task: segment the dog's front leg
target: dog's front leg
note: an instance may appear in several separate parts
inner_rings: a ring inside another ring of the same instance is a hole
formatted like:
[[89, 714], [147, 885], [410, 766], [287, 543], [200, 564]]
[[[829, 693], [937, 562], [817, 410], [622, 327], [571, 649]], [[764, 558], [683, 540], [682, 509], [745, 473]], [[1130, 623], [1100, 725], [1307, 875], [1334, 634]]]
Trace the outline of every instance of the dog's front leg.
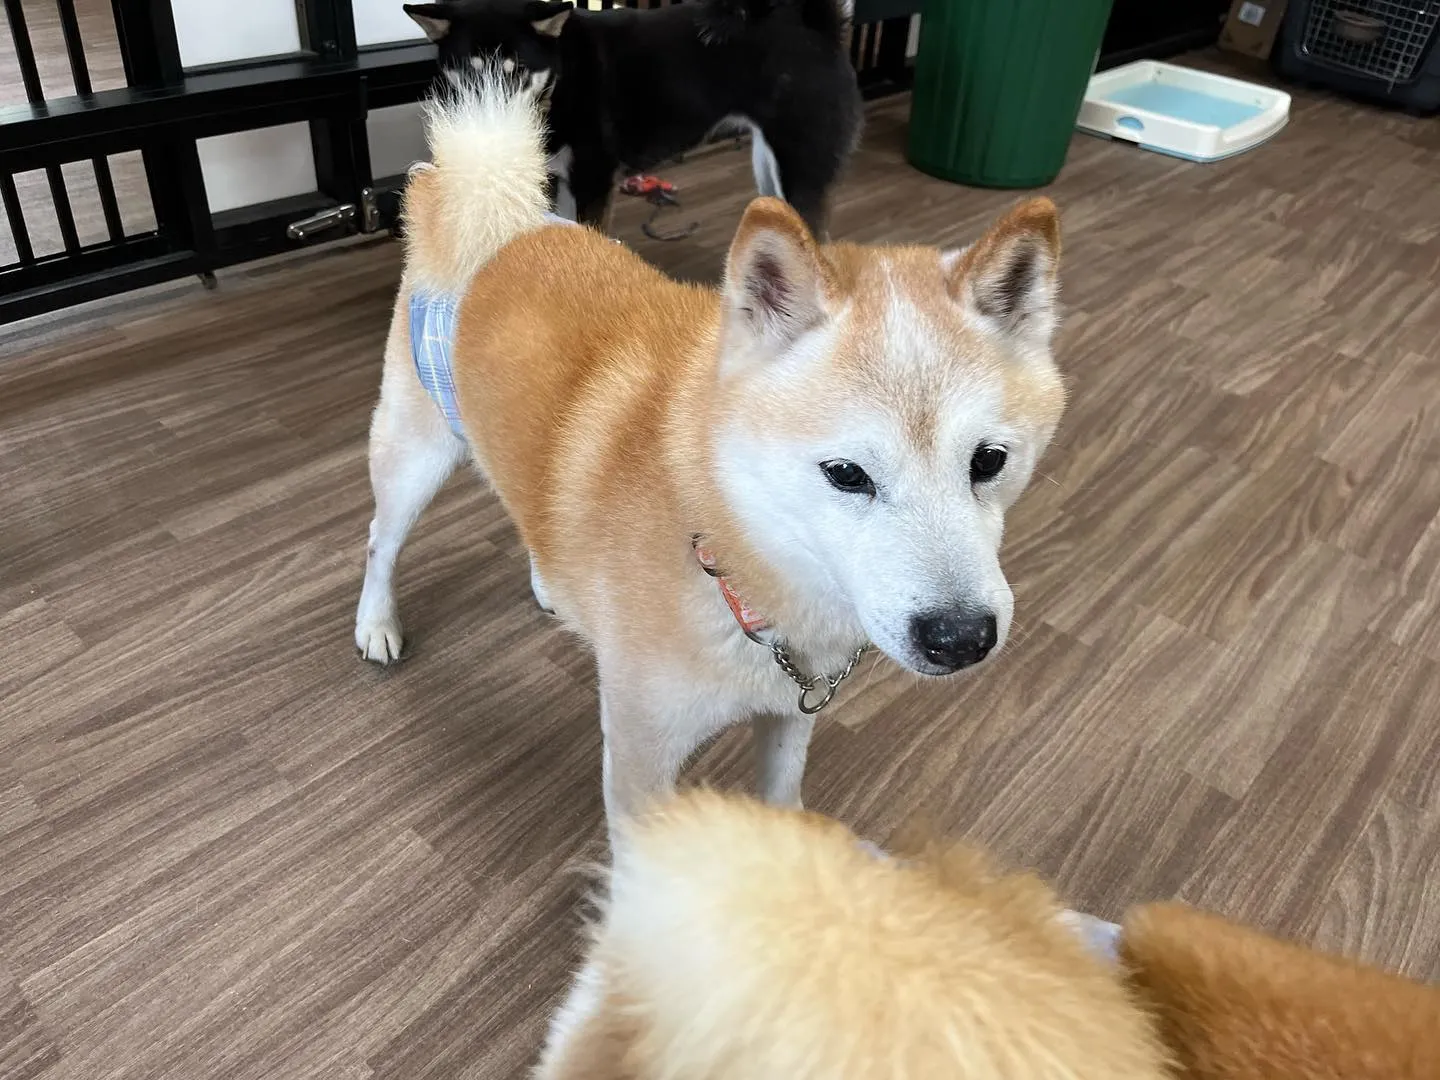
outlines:
[[692, 747], [688, 734], [679, 730], [685, 726], [666, 722], [633, 685], [618, 687], [610, 684], [602, 677], [600, 710], [604, 746], [603, 751], [602, 781], [607, 822], [613, 848], [617, 825], [647, 809], [652, 802], [673, 793], [679, 771]]
[[808, 747], [814, 724], [814, 717], [798, 713], [782, 716], [762, 716], [752, 722], [752, 744], [755, 763], [757, 794], [768, 804], [797, 809], [802, 809], [802, 784], [807, 761]]

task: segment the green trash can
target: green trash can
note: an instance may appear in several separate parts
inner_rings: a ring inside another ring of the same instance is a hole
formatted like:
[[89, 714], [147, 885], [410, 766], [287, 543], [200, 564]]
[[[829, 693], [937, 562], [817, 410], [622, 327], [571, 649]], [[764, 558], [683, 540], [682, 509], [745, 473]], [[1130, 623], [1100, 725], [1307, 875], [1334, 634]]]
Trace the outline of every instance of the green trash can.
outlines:
[[929, 0], [922, 13], [907, 151], [911, 163], [923, 172], [966, 185], [1005, 188], [1031, 188], [1050, 184], [1060, 172], [1111, 9], [1112, 0]]

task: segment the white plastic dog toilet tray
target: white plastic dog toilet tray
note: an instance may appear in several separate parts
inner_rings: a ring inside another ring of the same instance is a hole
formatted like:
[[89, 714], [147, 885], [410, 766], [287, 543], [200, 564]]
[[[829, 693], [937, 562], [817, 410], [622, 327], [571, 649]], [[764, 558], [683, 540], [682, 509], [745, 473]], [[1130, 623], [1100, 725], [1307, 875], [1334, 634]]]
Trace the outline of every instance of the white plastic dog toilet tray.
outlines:
[[1135, 62], [1092, 76], [1076, 125], [1086, 132], [1136, 143], [1145, 149], [1199, 162], [1211, 162], [1251, 149], [1280, 131], [1288, 120], [1291, 96], [1281, 91], [1214, 74], [1149, 60]]

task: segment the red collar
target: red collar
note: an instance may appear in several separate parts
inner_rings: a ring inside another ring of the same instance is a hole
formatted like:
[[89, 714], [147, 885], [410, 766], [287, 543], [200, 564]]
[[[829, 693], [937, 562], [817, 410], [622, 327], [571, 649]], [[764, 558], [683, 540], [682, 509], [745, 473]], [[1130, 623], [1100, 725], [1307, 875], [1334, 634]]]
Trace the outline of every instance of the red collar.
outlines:
[[754, 641], [768, 646], [773, 644], [775, 637], [768, 621], [745, 602], [734, 589], [718, 567], [713, 552], [703, 545], [701, 536], [695, 534], [692, 538], [692, 545], [697, 559], [706, 573], [715, 580], [723, 598], [744, 633]]

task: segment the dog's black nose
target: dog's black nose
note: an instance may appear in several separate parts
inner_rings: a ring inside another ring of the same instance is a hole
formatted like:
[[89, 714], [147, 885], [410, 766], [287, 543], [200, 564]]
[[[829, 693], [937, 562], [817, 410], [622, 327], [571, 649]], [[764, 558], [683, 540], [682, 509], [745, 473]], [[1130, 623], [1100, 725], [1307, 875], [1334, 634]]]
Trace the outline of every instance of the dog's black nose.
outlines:
[[927, 661], [949, 673], [978, 663], [983, 660], [997, 643], [997, 623], [993, 614], [975, 615], [964, 612], [948, 612], [917, 616], [912, 622], [911, 632], [914, 640]]

